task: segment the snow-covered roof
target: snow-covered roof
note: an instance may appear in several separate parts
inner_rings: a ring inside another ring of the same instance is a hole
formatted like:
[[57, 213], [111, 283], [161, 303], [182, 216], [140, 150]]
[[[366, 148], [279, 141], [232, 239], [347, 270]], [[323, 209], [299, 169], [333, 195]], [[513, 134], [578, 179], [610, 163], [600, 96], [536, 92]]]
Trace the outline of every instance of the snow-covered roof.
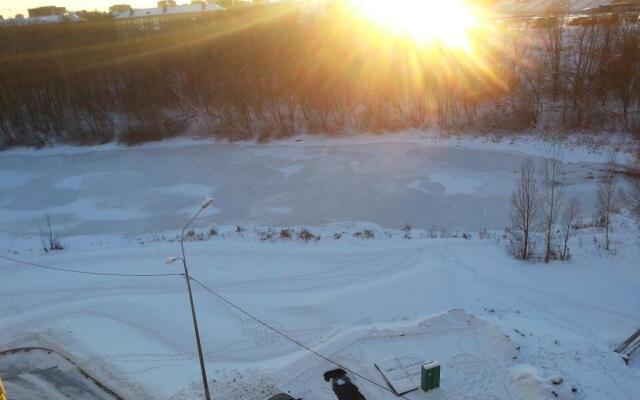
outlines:
[[137, 18], [157, 16], [186, 14], [211, 12], [224, 10], [224, 8], [216, 4], [205, 4], [204, 6], [200, 4], [189, 4], [185, 5], [180, 5], [168, 7], [167, 8], [159, 7], [140, 9], [133, 9], [133, 11], [128, 11], [116, 13], [114, 15], [114, 19], [119, 20], [133, 18]]
[[69, 22], [79, 22], [84, 21], [84, 19], [75, 14], [67, 14], [65, 15], [54, 15], [34, 17], [22, 18], [16, 18], [4, 20], [0, 20], [0, 25], [7, 25], [5, 26], [14, 25], [26, 25], [49, 24], [53, 24]]
[[[537, 0], [523, 1], [505, 0], [503, 1], [499, 1], [496, 5], [498, 11], [510, 14], [539, 14], [549, 9], [553, 8], [557, 4], [556, 0]], [[602, 4], [606, 4], [612, 2], [609, 0], [574, 0], [569, 3], [571, 13], [587, 8], [596, 7]]]

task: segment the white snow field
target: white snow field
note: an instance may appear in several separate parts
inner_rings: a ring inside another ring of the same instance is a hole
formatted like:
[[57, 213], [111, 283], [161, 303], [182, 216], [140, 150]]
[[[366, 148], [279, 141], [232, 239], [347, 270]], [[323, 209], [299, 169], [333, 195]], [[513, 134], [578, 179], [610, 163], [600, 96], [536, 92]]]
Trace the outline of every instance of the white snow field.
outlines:
[[[615, 220], [612, 251], [601, 249], [602, 233], [586, 228], [571, 243], [572, 262], [524, 263], [507, 256], [501, 233], [508, 220], [508, 198], [519, 163], [531, 154], [540, 160], [550, 147], [542, 142], [494, 143], [467, 139], [434, 141], [413, 135], [284, 141], [267, 145], [172, 142], [126, 149], [111, 146], [89, 149], [12, 150], [0, 156], [0, 349], [39, 344], [66, 354], [127, 399], [202, 399], [202, 388], [185, 283], [181, 276], [127, 277], [75, 274], [18, 264], [13, 259], [84, 271], [135, 274], [181, 273], [179, 264], [164, 265], [164, 257], [180, 255], [176, 232], [207, 194], [217, 198], [213, 209], [206, 209], [186, 247], [192, 277], [291, 337], [385, 387], [386, 383], [373, 363], [395, 355], [417, 352], [442, 364], [442, 387], [432, 392], [413, 391], [405, 395], [407, 399], [619, 399], [640, 399], [640, 362], [632, 359], [628, 367], [613, 349], [640, 326], [640, 251], [637, 225], [621, 216]], [[195, 283], [193, 287], [211, 389], [216, 399], [260, 400], [279, 390], [307, 400], [336, 398], [321, 374], [335, 366], [254, 322]], [[575, 147], [565, 149], [567, 191], [580, 196], [589, 216], [595, 181], [608, 155]], [[66, 249], [42, 253], [37, 233], [47, 209]], [[358, 377], [351, 377], [368, 399], [395, 399], [394, 395]], [[296, 237], [305, 228], [319, 237], [306, 242]], [[398, 229], [406, 222], [416, 227], [408, 234]], [[281, 238], [281, 230], [290, 227], [291, 239]]]

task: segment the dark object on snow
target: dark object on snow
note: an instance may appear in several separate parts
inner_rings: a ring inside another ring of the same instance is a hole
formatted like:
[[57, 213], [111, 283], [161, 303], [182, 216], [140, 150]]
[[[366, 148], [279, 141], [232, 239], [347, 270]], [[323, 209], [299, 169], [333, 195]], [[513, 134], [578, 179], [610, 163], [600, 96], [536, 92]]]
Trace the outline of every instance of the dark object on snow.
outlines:
[[626, 340], [618, 347], [614, 350], [619, 353], [623, 351], [637, 339], [640, 337], [640, 329], [637, 330], [637, 331]]
[[287, 394], [281, 393], [283, 394], [278, 394], [271, 397], [267, 400], [294, 400], [296, 399]]
[[619, 346], [614, 350], [618, 353], [622, 355], [622, 357], [627, 365], [632, 354], [640, 348], [640, 329], [639, 329]]
[[338, 400], [367, 400], [360, 392], [356, 385], [355, 386], [346, 375], [346, 371], [340, 369], [331, 370], [324, 373], [324, 378], [327, 382], [331, 381], [333, 390]]
[[351, 382], [349, 378], [345, 376], [345, 377], [338, 379], [333, 380], [332, 383], [333, 390], [339, 400], [366, 400], [364, 396], [360, 392], [358, 388]]
[[431, 390], [436, 389], [440, 387], [440, 380], [441, 370], [440, 363], [436, 361], [431, 361], [421, 366], [421, 383], [420, 387], [422, 391], [427, 392]]
[[560, 376], [555, 376], [550, 379], [550, 380], [553, 385], [559, 385], [563, 383], [563, 378]]
[[346, 375], [346, 371], [340, 368], [332, 370], [331, 370], [324, 373], [324, 379], [327, 383], [328, 382], [332, 379], [342, 378]]

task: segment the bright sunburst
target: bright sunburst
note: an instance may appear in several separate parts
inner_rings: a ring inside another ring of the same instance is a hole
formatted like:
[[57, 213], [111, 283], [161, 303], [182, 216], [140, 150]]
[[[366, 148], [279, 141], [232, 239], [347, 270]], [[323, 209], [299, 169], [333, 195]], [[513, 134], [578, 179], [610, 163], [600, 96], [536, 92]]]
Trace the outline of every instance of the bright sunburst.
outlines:
[[453, 48], [468, 48], [471, 31], [478, 25], [478, 20], [469, 7], [461, 0], [351, 0], [358, 14], [365, 18], [390, 29], [399, 34], [405, 34], [422, 43], [431, 42], [437, 42]]

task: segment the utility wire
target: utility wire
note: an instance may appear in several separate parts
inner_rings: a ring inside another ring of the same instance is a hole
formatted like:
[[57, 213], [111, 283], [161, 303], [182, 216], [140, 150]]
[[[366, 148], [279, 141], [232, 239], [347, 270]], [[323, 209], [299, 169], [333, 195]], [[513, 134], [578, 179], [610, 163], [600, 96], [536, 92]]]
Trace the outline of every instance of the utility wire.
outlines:
[[[346, 371], [402, 399], [409, 400], [407, 397], [397, 394], [390, 389], [357, 372], [310, 348], [300, 341], [275, 328], [227, 299], [191, 276], [191, 280], [217, 298], [248, 317], [275, 333], [304, 349]], [[85, 271], [51, 266], [20, 260], [0, 255], [0, 259], [3, 259], [15, 263], [43, 269], [52, 270], [60, 272], [75, 273], [79, 274], [105, 276], [130, 277], [154, 277], [177, 276], [183, 276], [183, 274], [177, 273], [151, 274], [135, 274], [113, 273]]]
[[184, 274], [176, 273], [148, 274], [134, 274], [118, 273], [96, 272], [78, 270], [58, 267], [54, 267], [36, 263], [24, 261], [0, 255], [0, 259], [3, 259], [15, 263], [43, 269], [52, 270], [62, 272], [82, 274], [89, 275], [108, 276], [127, 277], [153, 277], [176, 276], [181, 276]]
[[294, 338], [275, 328], [232, 302], [216, 292], [191, 276], [190, 279], [198, 285], [228, 305], [275, 333], [292, 342], [302, 348], [346, 371], [396, 396], [406, 400], [410, 400], [406, 397], [396, 393], [390, 389], [357, 372], [356, 372], [309, 347], [297, 339]]

